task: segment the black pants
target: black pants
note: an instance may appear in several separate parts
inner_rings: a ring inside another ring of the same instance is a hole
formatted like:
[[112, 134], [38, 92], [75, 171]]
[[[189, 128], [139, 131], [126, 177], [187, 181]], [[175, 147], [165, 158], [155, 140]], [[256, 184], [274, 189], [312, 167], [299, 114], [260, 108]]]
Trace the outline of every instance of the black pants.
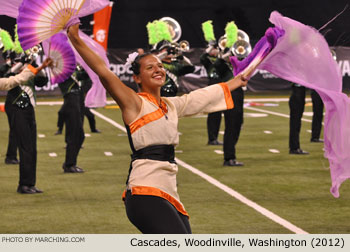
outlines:
[[301, 86], [297, 86], [293, 85], [292, 88], [292, 93], [289, 100], [290, 114], [290, 119], [289, 140], [289, 149], [294, 150], [300, 148], [300, 143], [299, 138], [301, 127], [301, 119], [304, 111], [305, 101], [305, 87]]
[[62, 110], [63, 106], [63, 104], [58, 112], [58, 117], [57, 126], [60, 131], [62, 131], [64, 126], [64, 123], [65, 119], [64, 121], [63, 108]]
[[244, 96], [244, 92], [242, 88], [239, 88], [231, 92], [232, 97], [234, 104], [234, 109], [224, 110], [225, 123], [224, 144], [223, 148], [224, 154], [224, 159], [227, 160], [232, 159], [236, 159], [236, 149], [235, 147], [238, 141], [243, 122], [243, 110]]
[[5, 111], [8, 119], [9, 127], [8, 147], [7, 149], [6, 158], [12, 160], [17, 159], [17, 144], [15, 131], [14, 126], [15, 125], [11, 125], [11, 123], [13, 116], [13, 105], [8, 101], [6, 101], [5, 104]]
[[34, 109], [31, 104], [25, 108], [20, 108], [16, 105], [11, 105], [13, 110], [13, 115], [10, 125], [14, 127], [14, 131], [16, 135], [16, 140], [19, 150], [19, 156], [20, 160], [19, 169], [20, 172], [19, 185], [34, 186], [36, 182], [36, 173], [37, 151], [37, 132]]
[[188, 217], [178, 212], [175, 207], [166, 200], [160, 197], [144, 195], [131, 195], [131, 191], [127, 191], [125, 201], [126, 212], [129, 219], [142, 233], [153, 234], [190, 234], [191, 230], [189, 222]]
[[223, 149], [224, 151], [224, 159], [227, 160], [232, 159], [236, 159], [236, 151], [235, 147], [240, 135], [241, 128], [243, 123], [243, 110], [244, 96], [244, 92], [242, 88], [239, 88], [231, 92], [231, 94], [234, 104], [234, 108], [229, 110], [221, 111], [208, 114], [207, 123], [208, 135], [209, 141], [217, 139], [220, 126], [221, 118], [221, 114], [224, 113], [225, 122], [224, 145]]
[[311, 90], [311, 96], [313, 107], [312, 129], [312, 131], [311, 139], [318, 139], [320, 138], [322, 126], [323, 114], [324, 105], [322, 100], [318, 93], [314, 90]]
[[[94, 114], [92, 113], [88, 107], [83, 106], [83, 114], [82, 119], [84, 122], [84, 114], [88, 119], [88, 120], [91, 131], [96, 131], [96, 122]], [[64, 126], [64, 117], [62, 109], [62, 106], [61, 108], [58, 112], [58, 117], [57, 126], [60, 131], [62, 131]]]
[[77, 157], [85, 137], [82, 122], [81, 116], [80, 97], [79, 93], [69, 93], [64, 96], [64, 103], [62, 107], [62, 113], [66, 127], [65, 136], [65, 140], [67, 145], [66, 150], [65, 166], [69, 167], [71, 166], [75, 166], [77, 162]]
[[96, 123], [94, 114], [91, 112], [89, 108], [84, 106], [84, 115], [87, 117], [91, 131], [96, 131]]
[[222, 115], [222, 111], [218, 111], [218, 112], [209, 113], [207, 119], [207, 127], [208, 137], [208, 141], [212, 141], [217, 140], [221, 122]]

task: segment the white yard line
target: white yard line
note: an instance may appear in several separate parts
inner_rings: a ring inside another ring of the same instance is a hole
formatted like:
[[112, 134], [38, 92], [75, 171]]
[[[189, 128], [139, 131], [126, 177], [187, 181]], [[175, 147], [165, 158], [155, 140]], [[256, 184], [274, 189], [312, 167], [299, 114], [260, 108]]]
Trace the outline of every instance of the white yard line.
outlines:
[[[176, 157], [176, 162], [180, 165], [188, 170], [204, 179], [208, 182], [222, 190], [243, 203], [252, 208], [263, 215], [275, 222], [281, 225], [287, 229], [297, 234], [308, 234], [307, 232], [289, 222], [263, 207], [245, 197], [231, 188], [228, 187], [212, 177], [193, 167], [188, 164], [177, 158]], [[126, 133], [126, 128], [109, 118], [91, 108], [92, 113], [116, 127]]]
[[183, 167], [189, 170], [193, 173], [201, 177], [213, 185], [224, 191], [233, 197], [252, 208], [263, 215], [275, 222], [281, 225], [291, 231], [297, 234], [309, 234], [303, 230], [277, 215], [247, 198], [241, 194], [229, 187], [223, 184], [219, 181], [197, 169], [180, 160], [176, 157], [176, 162]]
[[275, 154], [280, 153], [280, 151], [276, 149], [269, 149], [269, 152], [273, 153], [277, 153]]
[[[245, 107], [245, 109], [256, 111], [269, 114], [278, 116], [288, 118], [290, 118], [290, 116], [285, 114], [274, 112], [267, 110], [256, 108], [249, 107]], [[310, 122], [311, 124], [312, 120], [302, 118], [302, 121], [309, 122]]]

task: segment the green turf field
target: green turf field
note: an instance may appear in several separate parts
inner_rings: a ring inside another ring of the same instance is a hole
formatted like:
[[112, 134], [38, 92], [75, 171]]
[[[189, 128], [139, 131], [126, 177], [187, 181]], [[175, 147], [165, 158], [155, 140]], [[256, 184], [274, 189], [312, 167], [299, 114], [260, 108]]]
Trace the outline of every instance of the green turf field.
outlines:
[[[349, 219], [350, 215], [350, 182], [346, 181], [340, 188], [340, 198], [334, 198], [329, 191], [331, 183], [327, 159], [323, 158], [322, 144], [309, 142], [311, 123], [303, 120], [301, 134], [301, 147], [310, 152], [310, 156], [288, 155], [289, 118], [278, 115], [267, 114], [273, 112], [289, 115], [288, 102], [268, 102], [279, 104], [273, 108], [267, 106], [246, 108], [243, 128], [237, 147], [237, 159], [244, 162], [245, 167], [222, 167], [223, 155], [217, 153], [223, 148], [207, 145], [206, 118], [202, 116], [180, 119], [178, 130], [182, 133], [176, 155], [178, 159], [210, 176], [263, 208], [272, 212], [274, 217], [270, 219], [187, 169], [179, 165], [178, 184], [179, 195], [189, 214], [193, 233], [233, 233], [244, 234], [293, 233], [294, 230], [276, 223], [276, 216], [290, 223], [301, 230], [310, 233], [350, 233]], [[85, 132], [91, 135], [85, 138], [84, 147], [79, 154], [78, 163], [86, 172], [82, 174], [64, 174], [62, 168], [65, 152], [64, 135], [55, 136], [59, 105], [37, 105], [36, 112], [38, 140], [37, 187], [44, 190], [44, 194], [30, 195], [19, 195], [16, 191], [18, 180], [18, 165], [4, 165], [4, 161], [7, 145], [8, 127], [6, 114], [0, 111], [0, 224], [0, 233], [59, 233], [113, 234], [130, 233], [140, 233], [127, 219], [121, 198], [129, 166], [130, 149], [125, 132], [96, 115], [97, 127], [103, 134], [91, 134], [85, 118]], [[98, 108], [96, 112], [122, 125], [119, 109]], [[306, 112], [312, 112], [310, 105], [305, 107]], [[269, 149], [277, 150], [281, 153], [271, 153]], [[311, 122], [311, 115], [303, 117]], [[113, 156], [106, 156], [105, 152], [111, 152]], [[49, 153], [55, 153], [58, 157], [51, 157]], [[225, 126], [222, 120], [222, 131]], [[39, 102], [48, 100], [41, 98]]]

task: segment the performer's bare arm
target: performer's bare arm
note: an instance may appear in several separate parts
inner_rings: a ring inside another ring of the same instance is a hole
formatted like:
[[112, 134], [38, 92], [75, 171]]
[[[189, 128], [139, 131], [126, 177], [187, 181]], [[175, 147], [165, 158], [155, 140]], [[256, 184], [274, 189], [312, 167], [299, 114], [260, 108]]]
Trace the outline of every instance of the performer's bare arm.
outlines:
[[123, 120], [127, 124], [131, 123], [136, 117], [141, 109], [141, 98], [131, 89], [124, 84], [106, 65], [102, 58], [89, 48], [80, 37], [78, 32], [79, 30], [79, 23], [70, 27], [67, 32], [70, 40], [77, 51], [90, 68], [98, 75], [102, 83], [106, 89], [120, 107], [122, 111]]
[[248, 80], [243, 77], [243, 75], [237, 75], [236, 77], [228, 81], [227, 82], [228, 88], [229, 86], [230, 91], [234, 91], [233, 90], [243, 86], [246, 86]]

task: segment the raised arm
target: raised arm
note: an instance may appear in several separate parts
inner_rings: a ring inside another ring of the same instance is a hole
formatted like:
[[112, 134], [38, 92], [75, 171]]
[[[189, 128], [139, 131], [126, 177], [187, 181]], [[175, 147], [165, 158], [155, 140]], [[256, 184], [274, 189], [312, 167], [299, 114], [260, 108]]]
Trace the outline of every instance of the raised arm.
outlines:
[[141, 98], [131, 89], [124, 84], [106, 65], [102, 58], [89, 48], [79, 36], [78, 29], [79, 31], [79, 23], [70, 27], [67, 32], [69, 38], [71, 42], [77, 51], [90, 68], [98, 75], [103, 85], [109, 93], [121, 108], [124, 121], [127, 125], [135, 119], [139, 112], [141, 108]]

